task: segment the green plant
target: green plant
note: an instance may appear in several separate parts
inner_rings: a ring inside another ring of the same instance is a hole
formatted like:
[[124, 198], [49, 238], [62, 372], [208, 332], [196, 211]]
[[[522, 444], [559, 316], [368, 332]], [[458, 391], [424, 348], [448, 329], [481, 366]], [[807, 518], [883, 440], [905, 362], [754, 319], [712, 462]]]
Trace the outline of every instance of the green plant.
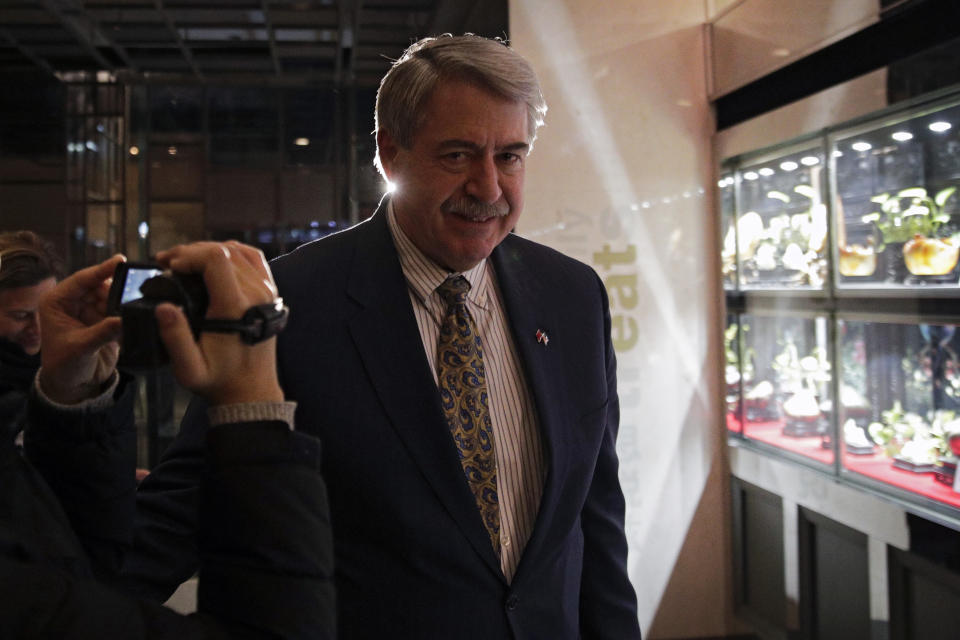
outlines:
[[[724, 330], [724, 347], [728, 379], [730, 378], [733, 372], [739, 372], [740, 365], [738, 332], [741, 325], [744, 336], [750, 330], [750, 326], [744, 323], [740, 324], [733, 322]], [[756, 351], [751, 347], [743, 346], [744, 352], [743, 379], [747, 381], [752, 380], [753, 376], [753, 359]]]
[[956, 190], [955, 185], [939, 191], [932, 199], [925, 188], [917, 187], [905, 189], [893, 195], [885, 193], [872, 197], [871, 201], [881, 206], [879, 212], [873, 212], [862, 217], [862, 221], [875, 223], [882, 237], [881, 245], [877, 248], [877, 252], [881, 252], [886, 244], [906, 242], [918, 234], [931, 238], [937, 237], [937, 233], [942, 224], [949, 221], [950, 216], [942, 211], [944, 204]]

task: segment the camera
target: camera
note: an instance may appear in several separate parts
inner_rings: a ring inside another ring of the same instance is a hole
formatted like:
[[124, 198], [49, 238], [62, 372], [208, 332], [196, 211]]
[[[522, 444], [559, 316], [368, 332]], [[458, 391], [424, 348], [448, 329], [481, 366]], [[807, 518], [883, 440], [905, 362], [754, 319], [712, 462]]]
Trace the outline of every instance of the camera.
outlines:
[[193, 332], [194, 338], [198, 338], [202, 329], [209, 301], [207, 290], [201, 275], [172, 272], [157, 264], [122, 262], [116, 268], [107, 302], [107, 314], [122, 317], [122, 333], [118, 367], [133, 371], [155, 368], [168, 363], [170, 359], [161, 340], [155, 316], [155, 309], [159, 303], [168, 302], [181, 307]]

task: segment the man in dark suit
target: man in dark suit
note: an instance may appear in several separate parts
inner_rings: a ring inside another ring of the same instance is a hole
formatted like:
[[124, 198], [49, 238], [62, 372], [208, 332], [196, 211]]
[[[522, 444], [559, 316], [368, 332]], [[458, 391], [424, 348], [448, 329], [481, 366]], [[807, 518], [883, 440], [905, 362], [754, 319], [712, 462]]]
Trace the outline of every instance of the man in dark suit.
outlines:
[[[546, 108], [530, 64], [500, 42], [472, 36], [447, 36], [415, 43], [383, 78], [377, 100], [378, 165], [393, 189], [372, 218], [343, 233], [301, 247], [272, 264], [280, 291], [291, 309], [290, 323], [278, 342], [278, 367], [288, 397], [298, 402], [297, 423], [316, 428], [322, 440], [334, 535], [340, 638], [535, 639], [640, 638], [635, 595], [627, 576], [624, 508], [615, 449], [619, 413], [607, 294], [590, 267], [510, 233], [522, 212], [524, 163]], [[151, 550], [128, 563], [127, 576], [161, 593], [192, 570], [190, 497], [202, 448], [202, 406], [190, 409], [177, 443], [141, 488], [140, 548]]]

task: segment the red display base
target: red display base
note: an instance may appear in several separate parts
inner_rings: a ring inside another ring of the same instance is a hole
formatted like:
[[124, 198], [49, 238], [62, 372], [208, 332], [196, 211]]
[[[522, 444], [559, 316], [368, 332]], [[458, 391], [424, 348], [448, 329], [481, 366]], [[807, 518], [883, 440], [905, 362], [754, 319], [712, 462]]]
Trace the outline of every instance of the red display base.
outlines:
[[[882, 453], [878, 452], [871, 455], [859, 455], [843, 454], [843, 465], [847, 470], [947, 505], [960, 508], [960, 493], [954, 492], [951, 487], [936, 481], [933, 473], [917, 473], [900, 469], [893, 466], [893, 460]], [[742, 434], [747, 438], [766, 443], [775, 447], [793, 452], [829, 465], [833, 462], [832, 450], [821, 448], [821, 437], [815, 436], [797, 438], [783, 435], [783, 420], [767, 422], [741, 424], [733, 414], [728, 413], [726, 422], [729, 431]]]
[[936, 481], [933, 473], [920, 473], [899, 469], [893, 466], [893, 460], [880, 452], [871, 456], [844, 456], [844, 465], [846, 469], [928, 498], [955, 507], [960, 507], [960, 494], [953, 491], [951, 487]]
[[[833, 452], [829, 449], [824, 449], [821, 445], [821, 435], [798, 437], [787, 436], [783, 435], [784, 419], [766, 422], [747, 422], [742, 425], [742, 433], [747, 438], [766, 443], [781, 449], [787, 450], [828, 465], [833, 465]], [[728, 430], [741, 432], [741, 425], [734, 415], [728, 414], [727, 419]]]

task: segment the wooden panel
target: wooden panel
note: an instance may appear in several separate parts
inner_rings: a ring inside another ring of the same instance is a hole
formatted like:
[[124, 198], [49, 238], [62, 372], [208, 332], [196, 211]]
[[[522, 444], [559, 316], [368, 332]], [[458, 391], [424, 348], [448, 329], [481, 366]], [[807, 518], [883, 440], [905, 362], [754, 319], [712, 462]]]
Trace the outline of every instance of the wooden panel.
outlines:
[[866, 535], [802, 507], [799, 516], [800, 610], [801, 636], [807, 638], [871, 638], [868, 540]]
[[782, 500], [778, 496], [734, 478], [732, 483], [734, 494], [734, 520], [735, 568], [737, 603], [749, 616], [758, 618], [778, 628], [785, 628], [786, 601], [784, 567], [783, 515]]
[[954, 640], [960, 636], [960, 575], [915, 554], [890, 547], [888, 555], [888, 572], [890, 584], [890, 640], [904, 640], [918, 638], [926, 640]]

